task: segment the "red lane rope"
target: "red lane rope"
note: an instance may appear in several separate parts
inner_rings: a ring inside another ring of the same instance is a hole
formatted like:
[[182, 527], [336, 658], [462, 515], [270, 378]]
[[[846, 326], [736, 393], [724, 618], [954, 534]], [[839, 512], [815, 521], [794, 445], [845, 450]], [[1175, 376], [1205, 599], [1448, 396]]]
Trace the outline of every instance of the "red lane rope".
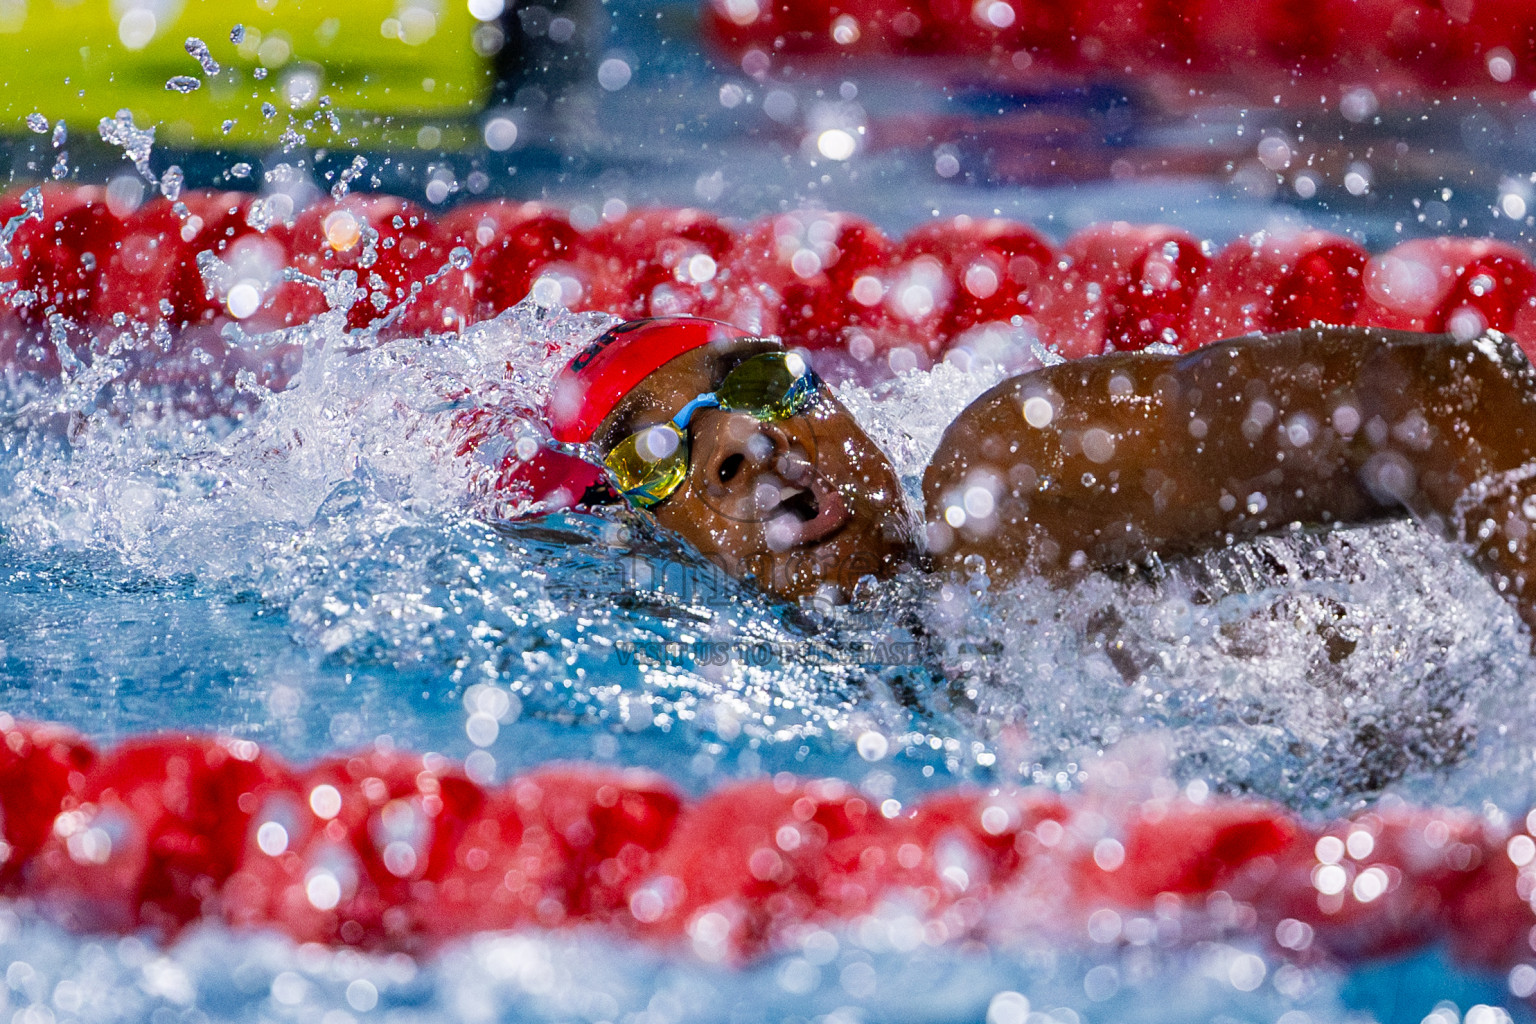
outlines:
[[1014, 77], [1046, 70], [1095, 78], [1164, 75], [1184, 83], [1219, 74], [1245, 90], [1293, 89], [1304, 84], [1314, 99], [1319, 78], [1404, 90], [1436, 92], [1457, 87], [1528, 89], [1536, 82], [1536, 3], [1531, 0], [1040, 0], [847, 0], [833, 5], [820, 0], [707, 0], [703, 7], [706, 32], [719, 46], [738, 56], [749, 71], [764, 71], [773, 62], [811, 57], [933, 56], [966, 58], [956, 69], [967, 76]]
[[[571, 308], [610, 311], [626, 317], [693, 314], [721, 319], [813, 349], [841, 349], [855, 359], [896, 369], [937, 360], [956, 346], [997, 346], [997, 325], [1021, 324], [1071, 357], [1164, 342], [1186, 349], [1249, 331], [1278, 331], [1320, 322], [1473, 333], [1491, 327], [1536, 342], [1536, 270], [1521, 249], [1496, 241], [1460, 238], [1414, 239], [1372, 256], [1351, 239], [1316, 230], [1261, 232], [1218, 249], [1179, 229], [1160, 225], [1098, 224], [1055, 246], [1026, 225], [1000, 219], [934, 221], [897, 240], [850, 213], [807, 211], [771, 215], [739, 227], [696, 209], [638, 209], [582, 231], [563, 212], [534, 203], [467, 203], [436, 219], [408, 201], [388, 196], [351, 196], [294, 212], [284, 196], [188, 192], [179, 208], [161, 198], [118, 216], [100, 188], [47, 186], [37, 216], [20, 219], [0, 276], [0, 366], [58, 372], [58, 346], [40, 341], [55, 316], [95, 334], [75, 343], [106, 348], [114, 324], [162, 325], [194, 341], [198, 359], [229, 354], [220, 330], [234, 322], [250, 333], [302, 323], [325, 308], [318, 289], [282, 278], [287, 267], [317, 278], [323, 271], [355, 272], [362, 293], [349, 314], [349, 327], [365, 327], [420, 290], [392, 331], [443, 331], [493, 316], [538, 286]], [[25, 213], [21, 194], [0, 198], [0, 226]], [[458, 247], [468, 251], [467, 263], [424, 285]]]
[[787, 945], [813, 927], [914, 927], [928, 944], [1037, 938], [1070, 943], [1143, 941], [1149, 936], [1255, 935], [1283, 956], [1350, 961], [1443, 942], [1469, 963], [1503, 969], [1530, 958], [1536, 884], [1536, 817], [1511, 826], [1455, 810], [1385, 806], [1319, 827], [1267, 803], [1169, 795], [1136, 801], [1110, 790], [1067, 798], [1039, 790], [953, 791], [928, 795], [909, 808], [871, 797], [840, 781], [781, 776], [727, 785], [691, 802], [654, 774], [575, 764], [545, 767], [495, 787], [480, 786], [440, 755], [372, 750], [294, 768], [248, 741], [202, 736], [141, 737], [101, 753], [64, 728], [0, 718], [0, 801], [5, 849], [0, 891], [76, 929], [121, 932], [148, 928], [168, 938], [196, 920], [279, 930], [301, 941], [420, 951], [478, 930], [579, 925], [692, 950], [710, 960], [737, 960]]

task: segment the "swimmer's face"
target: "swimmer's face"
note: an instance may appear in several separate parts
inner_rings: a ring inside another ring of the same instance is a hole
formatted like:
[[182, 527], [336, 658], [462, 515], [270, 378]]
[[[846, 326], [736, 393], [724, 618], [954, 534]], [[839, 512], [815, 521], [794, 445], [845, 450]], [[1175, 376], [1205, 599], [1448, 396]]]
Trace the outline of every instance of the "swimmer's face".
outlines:
[[[686, 477], [676, 491], [651, 509], [660, 523], [687, 539], [696, 549], [737, 578], [752, 576], [763, 589], [788, 600], [821, 594], [835, 601], [845, 600], [861, 576], [889, 577], [913, 556], [912, 523], [894, 467], [824, 386], [807, 407], [792, 417], [764, 422], [750, 414], [713, 408], [697, 411], [690, 423], [691, 456]], [[594, 439], [604, 453], [640, 429], [667, 421], [696, 396], [714, 391], [731, 369], [750, 356], [778, 348], [766, 341], [750, 340], [699, 348], [677, 357], [649, 375], [605, 418]]]

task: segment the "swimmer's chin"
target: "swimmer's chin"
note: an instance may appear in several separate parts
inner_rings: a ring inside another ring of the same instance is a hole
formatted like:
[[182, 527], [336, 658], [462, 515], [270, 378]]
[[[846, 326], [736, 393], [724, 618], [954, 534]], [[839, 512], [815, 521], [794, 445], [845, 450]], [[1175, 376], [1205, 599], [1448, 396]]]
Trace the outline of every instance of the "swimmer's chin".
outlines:
[[888, 580], [904, 570], [921, 566], [921, 555], [908, 530], [885, 525], [860, 529], [857, 516], [829, 517], [823, 535], [778, 552], [761, 554], [755, 570], [742, 566], [732, 574], [750, 580], [773, 597], [793, 602], [809, 600], [817, 604], [844, 605], [852, 600], [862, 579]]

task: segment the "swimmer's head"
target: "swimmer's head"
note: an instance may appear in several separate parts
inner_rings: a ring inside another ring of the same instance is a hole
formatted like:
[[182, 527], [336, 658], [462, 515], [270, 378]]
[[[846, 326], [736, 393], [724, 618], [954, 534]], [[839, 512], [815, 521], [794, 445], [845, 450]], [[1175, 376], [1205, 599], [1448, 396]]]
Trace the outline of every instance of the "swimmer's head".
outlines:
[[550, 411], [553, 432], [560, 441], [595, 443], [631, 500], [736, 577], [752, 576], [765, 590], [787, 599], [819, 595], [845, 599], [862, 576], [889, 577], [913, 554], [911, 521], [895, 469], [802, 360], [776, 342], [715, 321], [676, 317], [631, 322], [612, 329], [581, 352], [555, 378]]

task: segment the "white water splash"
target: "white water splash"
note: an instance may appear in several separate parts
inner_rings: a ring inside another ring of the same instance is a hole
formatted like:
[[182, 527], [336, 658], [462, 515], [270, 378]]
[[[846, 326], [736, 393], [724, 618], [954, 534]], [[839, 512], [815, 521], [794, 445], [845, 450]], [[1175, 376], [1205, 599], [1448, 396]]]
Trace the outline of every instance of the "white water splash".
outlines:
[[329, 494], [345, 481], [367, 477], [419, 510], [442, 511], [463, 506], [470, 492], [471, 461], [454, 457], [451, 436], [455, 411], [474, 406], [503, 410], [509, 425], [542, 407], [544, 389], [561, 354], [586, 341], [615, 321], [605, 315], [548, 311], [529, 302], [452, 338], [379, 340], [377, 335], [349, 335], [344, 329], [343, 280], [311, 283], [329, 289], [336, 309], [299, 329], [247, 341], [255, 347], [301, 349], [304, 364], [288, 388], [275, 394], [254, 386], [263, 400], [241, 428], [220, 438], [211, 425], [174, 419], [158, 423], [89, 404], [122, 365], [99, 367], [107, 375], [76, 409], [56, 404], [55, 410], [78, 417], [68, 456], [39, 459], [17, 469], [16, 480], [31, 498], [7, 516], [11, 530], [36, 542], [104, 545], [146, 564], [187, 557], [204, 531], [222, 532], [265, 520], [307, 525]]
[[11, 267], [14, 262], [14, 256], [10, 249], [12, 243], [17, 233], [28, 220], [42, 221], [43, 215], [43, 199], [40, 187], [34, 186], [23, 193], [19, 199], [23, 211], [8, 219], [0, 230], [0, 267]]
[[212, 56], [206, 43], [198, 37], [188, 37], [185, 41], [184, 45], [186, 52], [198, 62], [205, 75], [216, 76], [222, 72], [219, 64]]
[[158, 180], [149, 165], [155, 138], [155, 127], [141, 129], [136, 126], [131, 111], [121, 110], [112, 118], [102, 118], [98, 126], [99, 135], [104, 142], [122, 149], [125, 157], [131, 161], [141, 176], [152, 185], [158, 185]]

